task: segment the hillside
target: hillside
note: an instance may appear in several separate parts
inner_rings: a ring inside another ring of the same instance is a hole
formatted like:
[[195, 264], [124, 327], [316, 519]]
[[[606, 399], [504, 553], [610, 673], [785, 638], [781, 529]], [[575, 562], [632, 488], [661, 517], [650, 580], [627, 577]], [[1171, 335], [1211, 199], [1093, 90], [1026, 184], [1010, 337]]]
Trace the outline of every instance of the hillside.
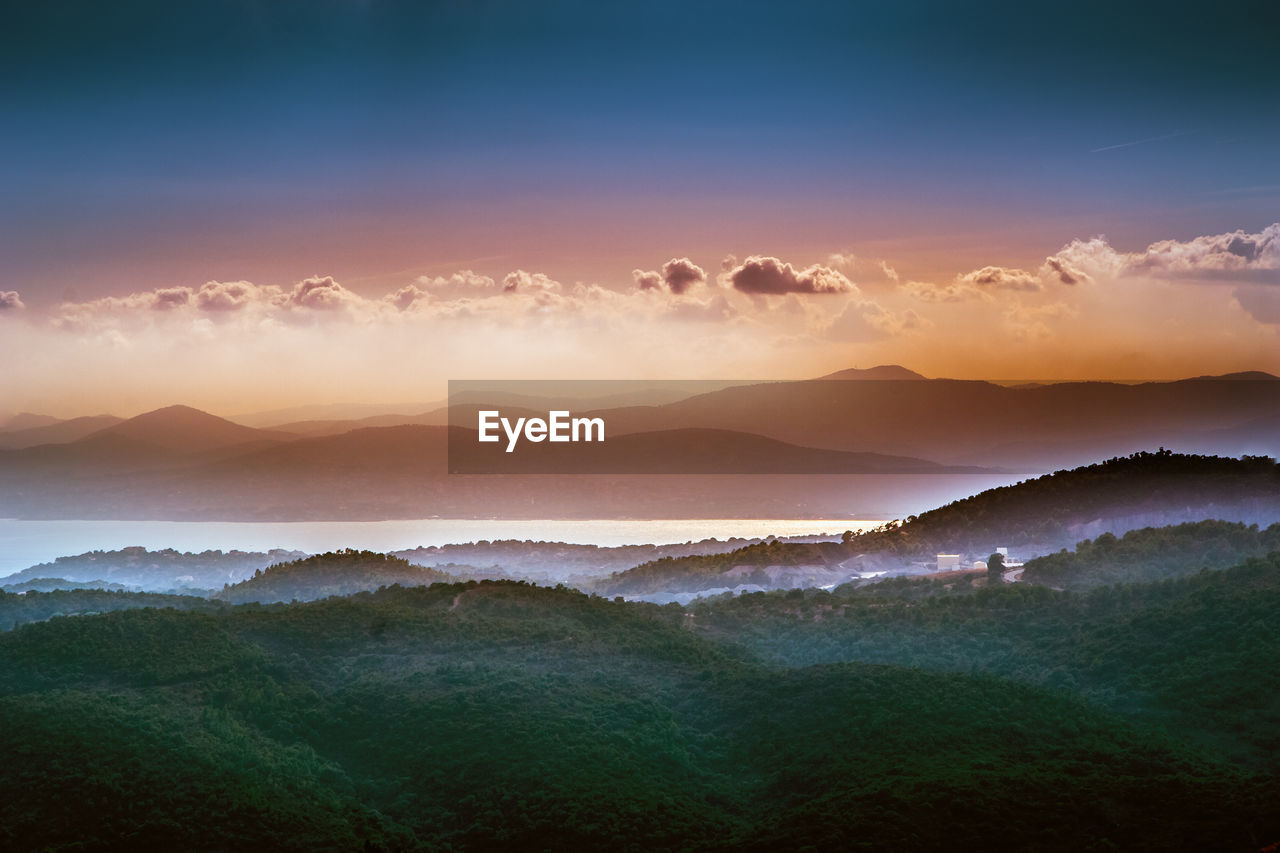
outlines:
[[838, 555], [828, 552], [815, 557], [813, 546], [778, 543], [749, 546], [729, 553], [650, 562], [618, 574], [599, 586], [604, 594], [641, 594], [737, 586], [726, 576], [740, 566], [843, 564], [849, 578], [857, 571], [901, 571], [947, 552], [984, 560], [996, 547], [1006, 546], [1022, 557], [1047, 554], [1104, 533], [1120, 534], [1136, 528], [1218, 518], [1267, 525], [1280, 519], [1280, 468], [1272, 459], [1188, 456], [1163, 451], [1137, 454], [993, 489], [849, 538]]
[[511, 539], [429, 546], [396, 551], [391, 554], [417, 565], [436, 568], [459, 563], [498, 569], [512, 577], [533, 580], [546, 585], [565, 582], [575, 585], [574, 581], [624, 570], [638, 564], [668, 556], [720, 553], [760, 541], [741, 539], [710, 539], [687, 543], [664, 545], [643, 544], [607, 547], [572, 543], [518, 540]]
[[[135, 849], [423, 849], [724, 850], [892, 848], [1070, 851], [1093, 848], [1253, 850], [1280, 832], [1276, 778], [1162, 734], [1157, 717], [1106, 711], [1065, 693], [994, 678], [851, 663], [788, 669], [762, 665], [695, 629], [680, 609], [618, 603], [508, 582], [392, 589], [306, 604], [224, 608], [205, 614], [148, 609], [29, 625], [0, 637], [0, 750], [25, 759], [0, 765], [0, 822], [8, 845], [28, 850], [77, 843], [90, 849], [127, 836]], [[1223, 659], [1222, 679], [1248, 676], [1254, 657]]]
[[315, 555], [286, 563], [277, 564], [256, 572], [247, 580], [228, 585], [217, 594], [217, 598], [230, 603], [308, 601], [374, 590], [390, 585], [419, 586], [456, 580], [454, 576], [438, 570], [414, 565], [403, 559], [375, 552], [348, 550]]
[[59, 590], [94, 589], [109, 591], [130, 591], [127, 585], [100, 580], [78, 581], [70, 581], [64, 578], [32, 578], [20, 582], [0, 585], [0, 591], [11, 593], [22, 593], [34, 591], [41, 592], [49, 592]]
[[839, 587], [832, 591], [798, 590], [719, 598], [692, 605], [690, 623], [701, 635], [738, 647], [771, 662], [797, 667], [853, 661], [966, 673], [983, 673], [1075, 695], [1128, 716], [1158, 720], [1172, 732], [1271, 773], [1280, 773], [1280, 671], [1272, 663], [1280, 657], [1280, 551], [1239, 565], [1209, 561], [1212, 570], [1156, 583], [1103, 587], [1082, 595], [1024, 584], [1004, 584], [998, 587], [917, 579]]
[[51, 423], [39, 423], [33, 426], [7, 430], [0, 432], [0, 449], [19, 449], [46, 444], [59, 444], [72, 442], [86, 437], [106, 428], [121, 423], [123, 419], [108, 415], [75, 418], [63, 421], [55, 420]]
[[1232, 565], [1280, 550], [1280, 522], [1260, 530], [1258, 526], [1218, 521], [1206, 521], [1168, 527], [1133, 530], [1119, 538], [1110, 533], [1078, 543], [1073, 551], [1064, 550], [1027, 561], [1021, 577], [1024, 582], [1072, 590], [1086, 590], [1111, 584], [1148, 582], [1190, 575], [1208, 567]]
[[0, 434], [13, 431], [17, 431], [48, 426], [59, 423], [62, 419], [52, 416], [29, 412], [22, 412], [4, 419], [0, 424]]
[[927, 378], [922, 375], [899, 365], [882, 365], [864, 369], [852, 368], [837, 371], [818, 378], [822, 380], [868, 380], [873, 381], [896, 380], [923, 380]]
[[8, 631], [25, 624], [59, 618], [92, 616], [115, 611], [160, 608], [209, 612], [222, 607], [221, 603], [197, 596], [149, 593], [87, 587], [75, 588], [62, 587], [51, 590], [0, 590], [0, 631]]
[[180, 552], [173, 549], [150, 550], [137, 546], [110, 551], [95, 550], [78, 555], [60, 557], [52, 562], [39, 564], [0, 579], [0, 583], [15, 584], [39, 578], [58, 578], [77, 583], [104, 581], [155, 591], [166, 591], [184, 588], [200, 590], [219, 589], [226, 584], [246, 579], [257, 570], [304, 556], [301, 552], [281, 550], [254, 552], [210, 550], [198, 553]]
[[293, 439], [292, 435], [250, 428], [187, 406], [175, 405], [149, 412], [112, 425], [96, 432], [80, 441], [88, 443], [121, 438], [167, 450], [193, 453], [258, 442], [272, 442]]

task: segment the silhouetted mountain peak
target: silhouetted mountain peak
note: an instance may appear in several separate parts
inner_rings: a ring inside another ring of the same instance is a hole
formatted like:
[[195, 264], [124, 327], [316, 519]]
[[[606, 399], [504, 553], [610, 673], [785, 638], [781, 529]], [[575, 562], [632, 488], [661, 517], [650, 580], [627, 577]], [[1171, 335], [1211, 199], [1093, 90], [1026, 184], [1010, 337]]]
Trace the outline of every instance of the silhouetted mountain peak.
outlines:
[[243, 426], [192, 407], [183, 405], [173, 405], [142, 414], [94, 433], [82, 441], [94, 442], [112, 438], [125, 438], [173, 450], [192, 451], [203, 451], [263, 440], [275, 440], [294, 437]]
[[1271, 374], [1263, 371], [1242, 371], [1219, 375], [1205, 375], [1193, 377], [1192, 381], [1205, 381], [1209, 380], [1222, 381], [1280, 381], [1280, 377]]
[[823, 380], [923, 380], [927, 377], [898, 365], [881, 365], [866, 369], [851, 368], [818, 377]]
[[44, 427], [59, 423], [61, 419], [51, 416], [26, 412], [22, 412], [8, 419], [0, 428], [0, 432], [14, 431]]

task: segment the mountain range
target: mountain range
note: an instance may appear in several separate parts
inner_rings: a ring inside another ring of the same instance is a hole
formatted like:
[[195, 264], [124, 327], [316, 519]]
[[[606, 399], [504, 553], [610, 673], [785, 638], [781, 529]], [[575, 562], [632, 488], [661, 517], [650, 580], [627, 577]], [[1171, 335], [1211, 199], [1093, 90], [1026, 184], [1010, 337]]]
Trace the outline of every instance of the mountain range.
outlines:
[[908, 513], [1017, 479], [1011, 472], [1035, 473], [1158, 447], [1204, 453], [1273, 455], [1280, 451], [1280, 379], [1262, 372], [1136, 384], [1080, 382], [1008, 387], [988, 382], [925, 378], [902, 367], [841, 370], [818, 379], [727, 386], [671, 402], [574, 411], [575, 416], [604, 418], [609, 436], [604, 444], [530, 444], [510, 456], [473, 440], [478, 410], [500, 404], [504, 415], [529, 418], [563, 406], [563, 400], [492, 392], [515, 407], [476, 399], [411, 415], [377, 414], [364, 419], [285, 422], [268, 428], [250, 427], [185, 406], [171, 406], [126, 420], [99, 415], [49, 423], [39, 416], [21, 415], [0, 432], [0, 515], [15, 517], [284, 519], [448, 516], [683, 517], [698, 515], [753, 517], [883, 517]]

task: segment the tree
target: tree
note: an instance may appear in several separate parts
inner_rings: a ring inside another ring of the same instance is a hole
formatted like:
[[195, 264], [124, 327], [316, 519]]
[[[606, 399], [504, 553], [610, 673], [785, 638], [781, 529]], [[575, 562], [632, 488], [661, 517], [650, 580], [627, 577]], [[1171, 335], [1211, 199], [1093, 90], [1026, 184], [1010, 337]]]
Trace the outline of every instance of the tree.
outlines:
[[989, 584], [1001, 583], [1004, 567], [1004, 555], [998, 552], [990, 555], [987, 561], [987, 576]]

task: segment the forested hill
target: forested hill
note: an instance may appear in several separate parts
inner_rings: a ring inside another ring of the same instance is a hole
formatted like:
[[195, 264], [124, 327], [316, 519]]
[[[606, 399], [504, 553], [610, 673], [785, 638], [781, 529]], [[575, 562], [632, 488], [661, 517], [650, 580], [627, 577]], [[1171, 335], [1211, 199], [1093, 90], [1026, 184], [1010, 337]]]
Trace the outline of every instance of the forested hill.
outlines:
[[1084, 590], [1111, 584], [1154, 581], [1194, 574], [1202, 569], [1227, 566], [1280, 550], [1280, 523], [1261, 529], [1257, 526], [1215, 520], [1130, 531], [1121, 537], [1106, 533], [1093, 540], [1084, 540], [1072, 551], [1062, 551], [1030, 560], [1023, 570], [1022, 581], [1073, 590]]
[[113, 550], [96, 550], [73, 556], [60, 557], [52, 562], [35, 565], [2, 579], [7, 586], [41, 578], [58, 578], [75, 582], [106, 581], [153, 591], [210, 590], [246, 579], [255, 571], [271, 565], [306, 556], [303, 552], [274, 549], [267, 552], [257, 552], [210, 550], [196, 553], [179, 551], [169, 548], [153, 550], [136, 546]]
[[[223, 607], [207, 614], [149, 610], [46, 622], [0, 635], [0, 752], [18, 759], [0, 763], [0, 845], [8, 849], [139, 849], [348, 851], [899, 849], [903, 850], [1074, 851], [1086, 849], [1254, 851], [1280, 836], [1277, 778], [1165, 732], [1166, 716], [1145, 710], [1151, 683], [1142, 645], [1166, 627], [1137, 611], [1128, 641], [1091, 643], [1080, 658], [1029, 657], [1027, 673], [1057, 665], [1113, 685], [1111, 711], [1062, 686], [1047, 689], [986, 675], [842, 662], [786, 669], [758, 663], [736, 640], [703, 630], [680, 607], [619, 603], [562, 589], [486, 582], [384, 590], [305, 604]], [[1210, 687], [1256, 684], [1260, 696], [1229, 691], [1227, 717], [1205, 716], [1203, 727], [1248, 725], [1257, 736], [1274, 736], [1274, 719], [1237, 713], [1277, 695], [1269, 641], [1208, 659], [1166, 654], [1156, 674], [1178, 691], [1196, 690], [1189, 665], [1212, 664]], [[1254, 616], [1237, 597], [1208, 596], [1199, 611], [1182, 604], [1151, 615], [1180, 621], [1197, 654], [1224, 622], [1247, 628]], [[945, 649], [928, 618], [905, 647]], [[970, 620], [977, 642], [998, 650], [1004, 633]], [[1020, 589], [995, 606], [1006, 623], [1021, 609]]]
[[[854, 569], [894, 568], [914, 560], [929, 560], [939, 553], [959, 553], [984, 558], [999, 546], [1008, 546], [1020, 555], [1047, 554], [1108, 532], [1118, 534], [1137, 528], [1211, 519], [1264, 523], [1280, 521], [1280, 466], [1265, 456], [1236, 458], [1174, 454], [1164, 451], [1140, 453], [993, 489], [881, 528], [848, 537], [842, 549], [844, 566]], [[616, 574], [598, 587], [607, 594], [632, 594], [735, 586], [721, 575], [740, 566], [796, 565], [808, 561], [830, 566], [834, 559], [832, 553], [817, 554], [811, 546], [765, 543], [724, 554], [653, 561]]]
[[1120, 533], [1133, 528], [1221, 518], [1255, 523], [1280, 519], [1280, 466], [1269, 457], [1222, 457], [1176, 454], [1163, 450], [1152, 453], [1139, 453], [990, 490], [925, 513], [886, 533], [864, 535], [854, 547], [868, 545], [930, 555], [940, 547], [989, 552], [988, 542], [1057, 549], [1102, 532]]
[[256, 572], [252, 578], [226, 587], [216, 597], [229, 603], [307, 601], [373, 590], [390, 585], [418, 586], [458, 579], [441, 570], [413, 565], [404, 559], [377, 552], [345, 549], [278, 564]]
[[1213, 563], [1215, 570], [1164, 581], [1104, 587], [1082, 594], [1022, 584], [978, 585], [921, 578], [901, 579], [868, 585], [723, 596], [690, 604], [688, 622], [694, 632], [769, 661], [796, 667], [854, 661], [966, 673], [983, 673], [1068, 693], [1132, 717], [1155, 720], [1180, 737], [1209, 746], [1280, 777], [1280, 625], [1280, 552], [1234, 566]]
[[578, 577], [598, 576], [615, 571], [621, 571], [644, 562], [662, 558], [715, 553], [756, 543], [762, 540], [741, 538], [719, 539], [712, 538], [683, 543], [606, 546], [534, 540], [499, 540], [429, 546], [390, 552], [417, 565], [436, 567], [457, 563], [485, 567], [498, 567], [506, 573], [548, 585]]
[[27, 623], [44, 621], [60, 617], [90, 616], [113, 611], [152, 608], [171, 608], [185, 610], [213, 611], [225, 605], [219, 602], [196, 596], [137, 592], [91, 588], [61, 589], [47, 591], [33, 590], [17, 593], [0, 591], [0, 631], [7, 631]]

